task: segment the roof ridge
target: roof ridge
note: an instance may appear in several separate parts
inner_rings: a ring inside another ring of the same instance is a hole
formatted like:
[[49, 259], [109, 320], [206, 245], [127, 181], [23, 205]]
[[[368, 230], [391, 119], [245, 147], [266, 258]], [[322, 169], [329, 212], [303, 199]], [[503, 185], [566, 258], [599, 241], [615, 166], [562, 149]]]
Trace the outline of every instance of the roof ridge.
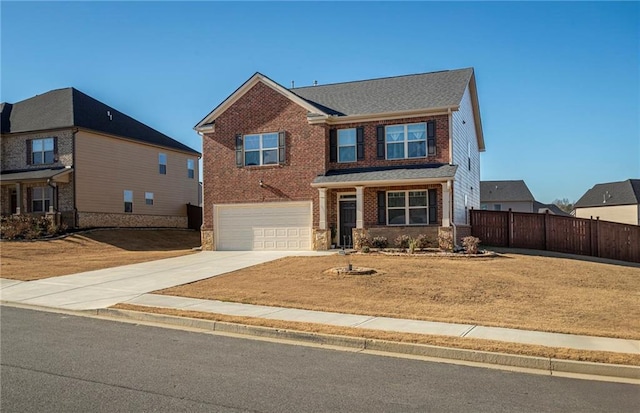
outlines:
[[319, 85], [302, 86], [300, 87], [290, 88], [287, 90], [293, 91], [302, 89], [315, 88], [330, 86], [342, 85], [381, 80], [393, 79], [416, 76], [426, 75], [439, 73], [452, 72], [462, 71], [471, 69], [471, 71], [475, 69], [472, 67], [465, 67], [467, 68], [453, 69], [449, 69], [430, 72], [408, 74], [375, 78], [367, 79], [363, 79], [350, 81], [338, 82]]

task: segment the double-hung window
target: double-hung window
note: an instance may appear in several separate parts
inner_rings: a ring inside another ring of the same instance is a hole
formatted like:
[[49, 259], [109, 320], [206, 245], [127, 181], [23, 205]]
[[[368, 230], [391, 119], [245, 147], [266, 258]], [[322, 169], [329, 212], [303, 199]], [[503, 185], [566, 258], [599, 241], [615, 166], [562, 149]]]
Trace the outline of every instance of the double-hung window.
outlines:
[[417, 123], [411, 124], [386, 126], [385, 131], [386, 153], [388, 159], [397, 159], [418, 158], [427, 156], [427, 128], [426, 123]]
[[350, 129], [341, 129], [337, 131], [338, 160], [338, 162], [356, 162], [356, 131], [355, 127]]
[[195, 163], [193, 159], [188, 159], [187, 162], [187, 168], [188, 174], [187, 174], [189, 179], [194, 179], [195, 175]]
[[262, 134], [244, 135], [244, 165], [249, 166], [256, 166], [278, 164], [278, 133], [266, 133]]
[[123, 196], [124, 202], [124, 212], [127, 213], [132, 213], [133, 211], [133, 191], [131, 190], [124, 190]]
[[51, 204], [51, 188], [47, 187], [32, 187], [31, 190], [31, 212], [47, 212]]
[[154, 193], [152, 192], [145, 192], [145, 204], [148, 205], [153, 205], [154, 203]]
[[427, 190], [421, 191], [397, 191], [387, 192], [387, 221], [389, 225], [426, 225], [428, 222], [428, 201]]
[[42, 164], [51, 164], [55, 162], [54, 157], [54, 138], [46, 138], [42, 139], [35, 139], [31, 140], [31, 164], [35, 165]]
[[167, 155], [163, 153], [159, 153], [158, 159], [159, 161], [159, 174], [166, 175], [167, 173]]

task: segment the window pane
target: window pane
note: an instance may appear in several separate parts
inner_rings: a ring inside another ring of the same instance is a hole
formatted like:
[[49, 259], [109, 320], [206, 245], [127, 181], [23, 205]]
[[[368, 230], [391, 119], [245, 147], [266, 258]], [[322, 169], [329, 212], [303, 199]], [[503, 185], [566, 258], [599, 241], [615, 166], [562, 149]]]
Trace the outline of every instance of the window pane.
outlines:
[[44, 152], [44, 163], [48, 164], [53, 163], [54, 163], [54, 152], [52, 151], [46, 151], [48, 152]]
[[244, 146], [245, 150], [255, 150], [260, 148], [260, 136], [258, 135], [246, 135], [244, 139]]
[[421, 157], [425, 157], [426, 155], [426, 141], [418, 141], [416, 142], [409, 142], [408, 145], [408, 157], [410, 158]]
[[260, 152], [258, 151], [252, 151], [250, 152], [245, 152], [245, 165], [251, 166], [254, 165], [259, 165], [260, 163]]
[[263, 137], [263, 148], [277, 148], [278, 146], [278, 134], [274, 133], [272, 134], [264, 134]]
[[409, 206], [413, 207], [414, 206], [427, 206], [427, 192], [425, 191], [411, 191], [413, 192], [409, 192]]
[[43, 153], [41, 152], [33, 152], [32, 157], [32, 163], [35, 164], [43, 164]]
[[195, 160], [189, 159], [187, 161], [187, 168], [190, 169], [194, 169], [194, 161]]
[[161, 164], [166, 165], [167, 161], [166, 154], [159, 154], [159, 164]]
[[426, 126], [425, 122], [420, 124], [415, 124], [407, 125], [408, 140], [424, 140], [426, 136]]
[[387, 142], [394, 142], [403, 141], [404, 139], [404, 126], [402, 125], [399, 125], [395, 126], [390, 126], [386, 127], [386, 136]]
[[356, 150], [355, 146], [350, 146], [346, 147], [340, 147], [339, 150], [339, 162], [354, 162], [356, 159]]
[[43, 197], [43, 192], [41, 187], [36, 187], [32, 188], [32, 198], [35, 200], [41, 200]]
[[41, 152], [43, 149], [43, 141], [41, 140], [33, 140], [32, 143], [32, 152]]
[[427, 209], [425, 208], [418, 208], [416, 209], [410, 209], [409, 212], [409, 224], [427, 224]]
[[193, 179], [195, 174], [194, 175], [194, 170], [192, 169], [191, 168], [188, 172], [188, 178]]
[[43, 212], [43, 205], [42, 200], [33, 200], [32, 203], [32, 212]]
[[398, 207], [404, 207], [405, 205], [405, 192], [389, 192], [388, 195], [388, 206], [389, 208]]
[[272, 164], [276, 164], [277, 162], [277, 150], [266, 150], [264, 151], [263, 152], [263, 165]]
[[129, 190], [125, 190], [124, 193], [124, 201], [127, 202], [132, 202], [133, 198], [133, 192]]
[[159, 173], [161, 174], [165, 174], [166, 176], [166, 165], [164, 164], [160, 164], [159, 167]]
[[356, 130], [354, 129], [340, 129], [342, 130], [338, 130], [338, 146], [355, 145], [356, 143]]
[[391, 225], [402, 225], [406, 224], [405, 215], [405, 210], [403, 209], [390, 209], [389, 211], [388, 209], [389, 223]]
[[44, 201], [44, 208], [43, 212], [45, 212], [49, 211], [50, 205], [50, 201], [51, 200], [47, 199], [45, 200]]
[[132, 202], [125, 202], [124, 205], [124, 212], [129, 213], [131, 213], [133, 209], [133, 207]]
[[54, 147], [53, 146], [53, 138], [43, 139], [43, 145], [44, 151], [53, 151]]
[[402, 143], [394, 143], [392, 144], [387, 144], [387, 159], [400, 159], [404, 158], [404, 144]]

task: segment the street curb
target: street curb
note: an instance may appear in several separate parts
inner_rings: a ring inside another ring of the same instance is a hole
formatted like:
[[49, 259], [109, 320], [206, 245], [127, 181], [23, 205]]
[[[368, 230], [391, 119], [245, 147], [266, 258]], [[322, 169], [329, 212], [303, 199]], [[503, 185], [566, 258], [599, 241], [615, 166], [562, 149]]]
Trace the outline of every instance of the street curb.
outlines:
[[118, 309], [106, 308], [86, 312], [101, 316], [193, 328], [211, 331], [307, 343], [394, 354], [400, 354], [434, 358], [544, 371], [550, 374], [559, 373], [577, 374], [640, 380], [640, 367], [634, 366], [564, 360], [549, 358], [518, 355], [442, 347], [420, 344], [408, 343], [306, 332], [199, 319]]

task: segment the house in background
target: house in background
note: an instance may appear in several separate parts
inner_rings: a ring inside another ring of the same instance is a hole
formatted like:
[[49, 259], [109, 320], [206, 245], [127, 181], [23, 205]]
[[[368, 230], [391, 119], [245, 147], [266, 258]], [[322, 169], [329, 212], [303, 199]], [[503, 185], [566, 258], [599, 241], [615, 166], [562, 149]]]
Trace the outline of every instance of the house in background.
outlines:
[[458, 238], [470, 234], [467, 210], [480, 205], [480, 152], [485, 150], [474, 72], [472, 68], [288, 89], [259, 73], [255, 74], [195, 126], [203, 141], [204, 214], [202, 232], [203, 249], [215, 250], [326, 249], [332, 244], [349, 245], [366, 236], [385, 236], [392, 242], [398, 234], [437, 236], [439, 231], [451, 231]]
[[575, 216], [581, 218], [598, 218], [602, 220], [636, 225], [640, 225], [640, 179], [629, 179], [625, 181], [596, 184], [590, 189], [578, 200], [574, 206]]
[[536, 201], [526, 184], [523, 180], [502, 180], [498, 181], [480, 181], [480, 209], [487, 210], [506, 211], [511, 210], [515, 212], [542, 213], [548, 212], [556, 215], [571, 216], [553, 204], [546, 204]]
[[198, 204], [198, 161], [200, 153], [97, 100], [73, 88], [66, 88], [51, 91], [13, 104], [1, 103], [1, 188], [2, 214], [53, 214], [70, 227], [187, 227], [186, 204]]

